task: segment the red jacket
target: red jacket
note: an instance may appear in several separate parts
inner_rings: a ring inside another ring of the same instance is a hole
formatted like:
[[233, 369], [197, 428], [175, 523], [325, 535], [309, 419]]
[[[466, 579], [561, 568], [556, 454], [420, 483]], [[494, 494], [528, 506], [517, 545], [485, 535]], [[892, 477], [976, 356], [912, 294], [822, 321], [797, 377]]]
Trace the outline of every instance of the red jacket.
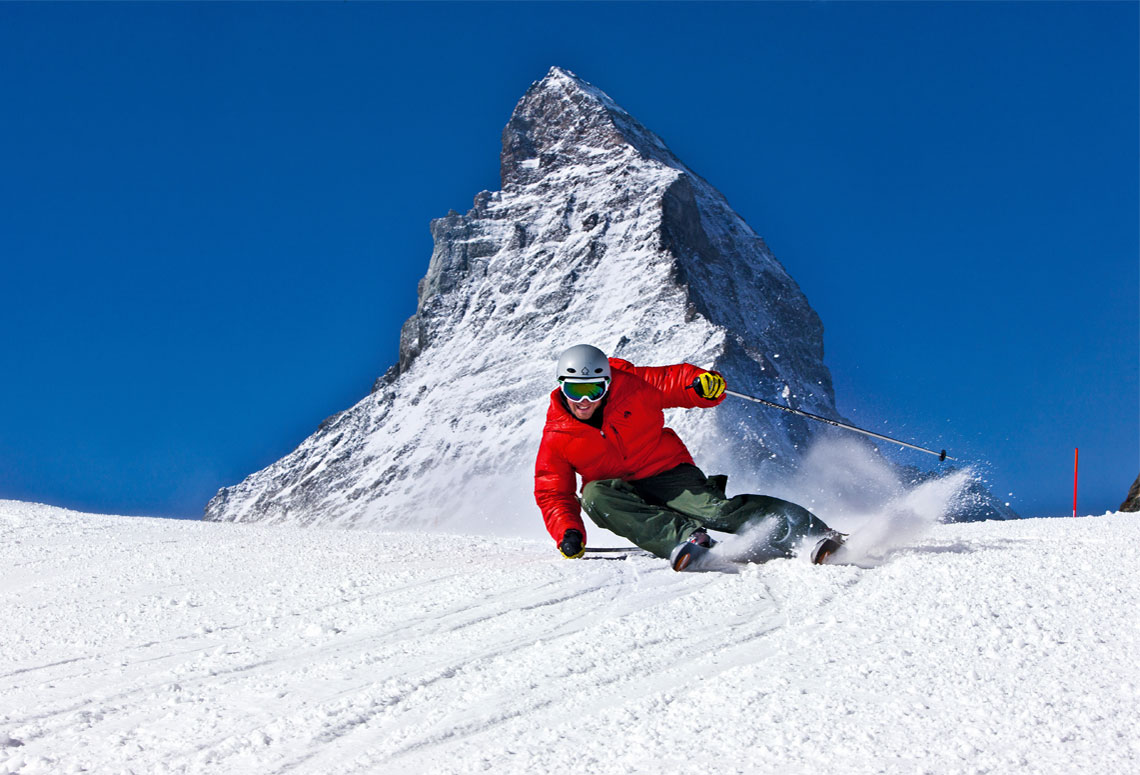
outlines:
[[576, 474], [581, 475], [583, 485], [595, 480], [610, 479], [636, 480], [656, 475], [684, 463], [693, 463], [690, 453], [674, 431], [664, 426], [663, 409], [676, 407], [691, 408], [715, 406], [725, 399], [706, 400], [690, 387], [695, 379], [707, 370], [688, 364], [659, 367], [636, 367], [622, 359], [610, 358], [612, 380], [604, 409], [603, 426], [601, 430], [575, 418], [566, 408], [560, 398], [560, 387], [552, 393], [535, 469], [535, 497], [550, 535], [559, 542], [567, 529], [578, 529], [585, 539], [586, 533], [576, 494]]

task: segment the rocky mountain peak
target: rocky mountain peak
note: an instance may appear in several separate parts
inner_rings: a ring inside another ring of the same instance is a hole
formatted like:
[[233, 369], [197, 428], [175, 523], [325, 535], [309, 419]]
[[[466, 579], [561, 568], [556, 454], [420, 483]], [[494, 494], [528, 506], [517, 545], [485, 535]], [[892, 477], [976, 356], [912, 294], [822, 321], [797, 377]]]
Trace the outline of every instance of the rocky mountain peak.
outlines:
[[603, 92], [570, 72], [554, 66], [545, 78], [534, 83], [518, 103], [502, 134], [501, 177], [503, 188], [534, 183], [557, 169], [564, 170], [578, 164], [597, 164], [601, 159], [614, 157], [631, 150], [643, 157], [656, 159], [670, 166], [682, 166], [658, 137], [643, 126]]

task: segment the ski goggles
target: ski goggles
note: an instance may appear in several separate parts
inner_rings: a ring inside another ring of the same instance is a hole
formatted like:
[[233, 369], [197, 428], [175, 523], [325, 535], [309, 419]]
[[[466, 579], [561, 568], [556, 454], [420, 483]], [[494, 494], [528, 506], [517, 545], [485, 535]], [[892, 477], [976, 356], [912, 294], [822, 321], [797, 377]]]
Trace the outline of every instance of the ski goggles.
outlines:
[[571, 402], [579, 402], [583, 400], [594, 402], [600, 401], [608, 391], [609, 379], [586, 381], [572, 381], [564, 379], [559, 383], [564, 396]]

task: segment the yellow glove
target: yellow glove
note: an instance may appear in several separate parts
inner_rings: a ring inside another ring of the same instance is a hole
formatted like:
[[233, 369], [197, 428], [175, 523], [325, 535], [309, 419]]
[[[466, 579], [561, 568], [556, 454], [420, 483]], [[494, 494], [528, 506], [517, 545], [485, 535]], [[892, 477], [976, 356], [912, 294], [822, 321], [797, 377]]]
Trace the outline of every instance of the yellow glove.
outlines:
[[699, 395], [708, 400], [714, 400], [719, 398], [725, 393], [726, 385], [724, 378], [719, 373], [713, 372], [705, 372], [700, 375], [694, 383], [694, 388]]

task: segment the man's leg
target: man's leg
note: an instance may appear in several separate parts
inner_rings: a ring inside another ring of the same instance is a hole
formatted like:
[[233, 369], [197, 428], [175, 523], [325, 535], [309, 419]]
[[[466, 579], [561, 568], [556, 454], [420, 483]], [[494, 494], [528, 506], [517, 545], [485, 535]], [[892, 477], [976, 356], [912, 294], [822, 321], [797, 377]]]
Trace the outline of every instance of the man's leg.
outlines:
[[618, 479], [592, 481], [583, 488], [581, 499], [583, 509], [597, 525], [623, 537], [659, 557], [666, 558], [677, 544], [687, 539], [692, 532], [701, 526], [701, 522], [667, 507], [649, 503], [631, 483]]
[[769, 532], [766, 540], [754, 548], [748, 559], [758, 560], [792, 556], [805, 536], [821, 536], [830, 529], [825, 523], [805, 508], [791, 502], [769, 496], [748, 494], [726, 498], [723, 477], [706, 477], [696, 466], [684, 464], [650, 478], [638, 480], [629, 483], [650, 506], [657, 505], [695, 520], [708, 529], [736, 534], [746, 527], [764, 525]]

